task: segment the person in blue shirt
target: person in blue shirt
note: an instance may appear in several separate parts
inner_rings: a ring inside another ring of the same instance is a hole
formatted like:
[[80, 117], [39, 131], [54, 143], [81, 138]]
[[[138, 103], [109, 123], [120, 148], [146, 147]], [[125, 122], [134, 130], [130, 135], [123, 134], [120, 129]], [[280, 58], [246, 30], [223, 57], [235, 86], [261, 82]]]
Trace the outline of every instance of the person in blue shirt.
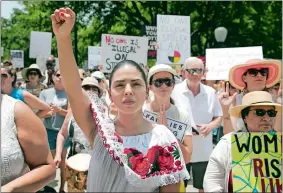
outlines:
[[38, 98], [27, 91], [23, 89], [17, 88], [15, 87], [17, 80], [16, 69], [11, 66], [7, 66], [9, 67], [1, 67], [1, 92], [2, 94], [6, 94], [12, 97], [25, 103], [33, 110], [37, 110], [37, 113], [36, 113], [38, 117], [43, 118], [47, 114], [51, 112], [51, 107], [46, 103], [42, 101]]

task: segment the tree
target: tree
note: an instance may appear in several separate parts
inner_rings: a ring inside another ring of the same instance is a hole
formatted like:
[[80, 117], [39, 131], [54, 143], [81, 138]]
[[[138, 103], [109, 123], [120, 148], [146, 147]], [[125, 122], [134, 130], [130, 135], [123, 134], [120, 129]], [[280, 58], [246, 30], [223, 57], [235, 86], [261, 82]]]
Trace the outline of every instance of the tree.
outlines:
[[[2, 45], [5, 51], [4, 57], [9, 58], [9, 49], [19, 49], [24, 50], [25, 56], [25, 66], [29, 66], [35, 59], [29, 59], [29, 47], [30, 31], [45, 31], [52, 32], [50, 16], [56, 8], [69, 6], [75, 10], [77, 17], [74, 32], [72, 35], [73, 40], [74, 52], [77, 53], [77, 62], [81, 67], [85, 59], [87, 60], [88, 46], [100, 45], [101, 34], [105, 33], [125, 35], [142, 36], [144, 25], [156, 25], [157, 14], [180, 15], [190, 16], [191, 34], [191, 52], [193, 56], [204, 56], [206, 48], [218, 47], [214, 38], [214, 29], [220, 26], [225, 26], [228, 30], [228, 35], [224, 45], [228, 47], [263, 46], [264, 58], [271, 58], [280, 59], [282, 54], [282, 6], [280, 2], [262, 1], [263, 2], [245, 1], [224, 2], [216, 1], [209, 1], [201, 2], [193, 1], [189, 2], [183, 1], [104, 1], [71, 1], [67, 2], [59, 1], [38, 1], [23, 1], [24, 9], [22, 10], [15, 9], [11, 19], [2, 19]], [[57, 52], [55, 37], [52, 38], [52, 54], [56, 56]], [[155, 62], [150, 61], [151, 65]]]

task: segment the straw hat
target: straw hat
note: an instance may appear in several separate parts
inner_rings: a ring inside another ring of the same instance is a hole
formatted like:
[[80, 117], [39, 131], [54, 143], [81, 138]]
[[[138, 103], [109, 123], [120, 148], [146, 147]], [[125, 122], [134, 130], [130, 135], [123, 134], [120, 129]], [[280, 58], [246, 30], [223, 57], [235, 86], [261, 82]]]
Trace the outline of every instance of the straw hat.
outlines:
[[67, 166], [71, 168], [76, 171], [83, 172], [89, 171], [88, 170], [91, 157], [91, 155], [86, 153], [80, 153], [78, 154], [77, 154], [73, 156], [72, 156], [68, 159], [66, 161]]
[[99, 86], [98, 82], [95, 78], [91, 77], [86, 77], [82, 82], [81, 86], [90, 85], [97, 87], [99, 90], [99, 96], [100, 98], [103, 94], [103, 89]]
[[22, 73], [22, 77], [24, 80], [28, 80], [27, 73], [28, 71], [32, 70], [36, 70], [41, 76], [41, 81], [45, 80], [46, 77], [43, 75], [38, 65], [36, 64], [32, 64], [27, 68], [25, 68], [23, 69], [21, 75]]
[[251, 59], [253, 60], [249, 60], [244, 64], [237, 65], [231, 68], [229, 72], [229, 81], [233, 87], [238, 88], [236, 89], [242, 90], [245, 88], [245, 84], [243, 80], [242, 79], [243, 74], [249, 69], [254, 68], [258, 69], [261, 68], [268, 68], [268, 77], [266, 82], [266, 86], [267, 88], [271, 87], [277, 83], [281, 77], [281, 65], [280, 61], [276, 60], [269, 60]]
[[274, 103], [272, 99], [272, 95], [265, 91], [254, 91], [246, 94], [242, 99], [242, 105], [236, 106], [230, 109], [229, 112], [230, 115], [239, 118], [241, 118], [241, 111], [247, 107], [254, 106], [274, 106], [276, 111], [281, 111], [281, 105], [277, 103]]
[[174, 75], [174, 76], [176, 75], [176, 71], [170, 66], [165, 64], [158, 64], [156, 65], [151, 68], [150, 69], [148, 75], [148, 83], [150, 79], [154, 74], [161, 72], [168, 72]]

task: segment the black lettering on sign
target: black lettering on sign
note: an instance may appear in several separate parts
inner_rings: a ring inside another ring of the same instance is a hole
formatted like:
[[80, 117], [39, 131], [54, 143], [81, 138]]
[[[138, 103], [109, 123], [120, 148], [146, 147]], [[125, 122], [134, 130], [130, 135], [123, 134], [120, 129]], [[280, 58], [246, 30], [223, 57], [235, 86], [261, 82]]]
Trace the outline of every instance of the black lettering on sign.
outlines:
[[128, 59], [127, 58], [127, 54], [116, 53], [114, 57], [116, 59], [114, 60], [121, 61]]
[[177, 138], [178, 134], [177, 131], [173, 131], [173, 133]]
[[108, 71], [111, 70], [112, 66], [110, 63], [110, 58], [107, 58], [106, 61], [106, 68]]
[[240, 144], [239, 140], [238, 135], [235, 135], [236, 144], [238, 149], [241, 154], [245, 148], [246, 153], [247, 152], [249, 152], [250, 142], [250, 135], [251, 135], [249, 132], [249, 136], [247, 140], [247, 143]]
[[262, 147], [261, 138], [258, 136], [253, 136], [252, 143], [252, 148], [254, 153], [256, 154], [260, 154], [262, 151]]

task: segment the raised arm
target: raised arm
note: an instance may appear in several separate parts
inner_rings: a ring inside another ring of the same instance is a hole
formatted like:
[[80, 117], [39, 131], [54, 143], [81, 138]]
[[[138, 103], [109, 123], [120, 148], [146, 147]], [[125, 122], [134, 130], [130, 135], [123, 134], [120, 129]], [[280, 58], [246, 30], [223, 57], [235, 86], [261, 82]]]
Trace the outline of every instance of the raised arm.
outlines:
[[54, 14], [51, 15], [53, 30], [56, 37], [57, 43], [59, 61], [59, 67], [62, 77], [63, 82], [73, 113], [75, 119], [80, 128], [81, 128], [87, 137], [91, 145], [93, 144], [94, 136], [94, 131], [96, 127], [92, 114], [90, 107], [91, 102], [89, 98], [86, 93], [82, 90], [81, 86], [81, 82], [76, 62], [74, 56], [72, 47], [71, 32], [75, 22], [75, 13], [71, 9], [67, 8], [62, 8], [55, 10]]

